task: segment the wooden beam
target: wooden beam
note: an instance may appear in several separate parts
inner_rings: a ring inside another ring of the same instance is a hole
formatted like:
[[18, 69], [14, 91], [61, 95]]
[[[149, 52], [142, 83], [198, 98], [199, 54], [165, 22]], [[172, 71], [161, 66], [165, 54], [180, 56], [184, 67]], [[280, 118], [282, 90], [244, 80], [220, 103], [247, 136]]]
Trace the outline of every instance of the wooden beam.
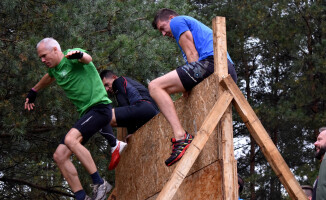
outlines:
[[227, 50], [226, 31], [226, 27], [225, 18], [223, 17], [214, 17], [212, 21], [213, 34], [214, 54], [214, 72], [219, 78], [220, 81], [222, 77], [226, 77], [228, 75], [227, 58]]
[[[222, 167], [222, 194], [224, 200], [231, 199], [238, 199], [238, 191], [237, 172], [237, 168], [234, 156], [233, 137], [232, 110], [231, 104], [226, 110], [218, 126], [218, 152], [220, 163]], [[224, 77], [228, 76], [227, 55], [226, 23], [224, 17], [215, 17], [212, 21], [213, 32], [214, 54], [214, 73], [218, 78], [219, 82]], [[222, 87], [219, 87], [218, 97], [223, 93]]]
[[188, 149], [185, 153], [182, 158], [178, 163], [169, 180], [165, 185], [159, 195], [157, 200], [168, 200], [172, 199], [177, 190], [191, 168], [207, 141], [223, 114], [230, 104], [232, 100], [232, 95], [228, 91], [224, 91], [222, 95], [218, 99], [209, 113], [202, 125], [200, 129], [197, 133], [193, 141], [190, 145]]
[[253, 137], [257, 143], [264, 154], [267, 160], [285, 188], [289, 194], [292, 199], [307, 199], [307, 197], [292, 173], [281, 155], [273, 142], [264, 128], [260, 121], [242, 93], [232, 79], [230, 75], [221, 81], [222, 86], [230, 91], [234, 97], [233, 104]]

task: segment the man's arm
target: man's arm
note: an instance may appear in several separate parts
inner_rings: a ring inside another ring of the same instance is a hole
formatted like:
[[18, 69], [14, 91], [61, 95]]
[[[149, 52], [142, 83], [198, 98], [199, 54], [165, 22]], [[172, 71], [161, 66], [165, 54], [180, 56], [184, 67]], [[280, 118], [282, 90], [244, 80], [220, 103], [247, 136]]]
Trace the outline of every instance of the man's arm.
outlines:
[[78, 59], [79, 62], [86, 64], [90, 63], [92, 61], [92, 57], [88, 54], [87, 53], [76, 50], [77, 51], [69, 51], [65, 57], [69, 59]]
[[[25, 105], [25, 109], [31, 110], [33, 109], [35, 105], [34, 106], [34, 101], [36, 97], [37, 92], [46, 87], [50, 85], [51, 83], [55, 81], [55, 78], [50, 77], [49, 73], [45, 74], [37, 84], [33, 87], [29, 93], [27, 99], [26, 97]], [[33, 100], [31, 102], [30, 100], [31, 96], [33, 96]]]
[[195, 46], [192, 33], [188, 30], [181, 34], [181, 35], [179, 39], [179, 44], [184, 52], [186, 54], [188, 63], [189, 63], [193, 62], [198, 61], [199, 57], [198, 53]]
[[127, 81], [122, 77], [120, 77], [114, 81], [112, 87], [113, 87], [113, 91], [115, 94], [117, 102], [119, 107], [123, 106], [127, 106], [130, 105], [130, 104], [127, 93], [126, 88]]

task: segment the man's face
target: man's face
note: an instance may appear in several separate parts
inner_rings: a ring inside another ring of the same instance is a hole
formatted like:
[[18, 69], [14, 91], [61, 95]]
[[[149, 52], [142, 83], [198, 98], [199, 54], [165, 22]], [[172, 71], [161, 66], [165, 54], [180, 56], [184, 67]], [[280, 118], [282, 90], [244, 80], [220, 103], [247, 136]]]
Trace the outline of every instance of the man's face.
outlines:
[[112, 87], [112, 85], [115, 79], [113, 77], [109, 78], [104, 77], [102, 80], [104, 86], [106, 91], [112, 93], [114, 93]]
[[171, 38], [173, 38], [173, 35], [171, 31], [170, 25], [170, 21], [173, 17], [172, 16], [168, 19], [170, 20], [158, 20], [157, 23], [157, 29], [161, 32], [163, 36], [167, 36]]
[[54, 47], [50, 49], [46, 48], [45, 44], [43, 43], [42, 43], [38, 46], [37, 51], [38, 55], [41, 60], [47, 67], [52, 68], [58, 65], [60, 62], [61, 61], [58, 55], [58, 51], [56, 47]]
[[324, 131], [322, 131], [317, 138], [317, 141], [314, 143], [316, 152], [315, 153], [315, 157], [320, 160], [325, 153], [326, 151], [326, 130]]

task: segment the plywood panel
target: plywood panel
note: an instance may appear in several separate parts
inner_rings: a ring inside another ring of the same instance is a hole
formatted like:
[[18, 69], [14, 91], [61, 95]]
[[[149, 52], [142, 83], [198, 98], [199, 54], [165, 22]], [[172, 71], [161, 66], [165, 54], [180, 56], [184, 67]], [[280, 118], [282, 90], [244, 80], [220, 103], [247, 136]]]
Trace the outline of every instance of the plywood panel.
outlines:
[[[130, 137], [128, 146], [126, 150], [122, 155], [120, 162], [116, 170], [116, 186], [118, 199], [146, 199], [159, 192], [170, 177], [176, 165], [169, 167], [165, 166], [164, 162], [169, 156], [171, 152], [171, 144], [170, 139], [173, 135], [172, 130], [170, 126], [162, 114], [159, 114], [142, 127], [134, 134]], [[177, 112], [182, 124], [189, 133], [195, 134], [201, 126], [205, 118], [213, 106], [217, 99], [218, 83], [215, 76], [210, 76], [192, 90], [188, 98], [180, 98], [175, 104]], [[199, 170], [217, 161], [217, 142], [216, 131], [214, 131], [194, 165], [190, 170], [189, 174]]]
[[[215, 162], [207, 166], [201, 170], [189, 175], [187, 178], [185, 178], [182, 184], [172, 200], [186, 200], [193, 199], [218, 200], [222, 200], [222, 196], [221, 193], [222, 189], [221, 178], [222, 180], [221, 173], [221, 167], [219, 162]], [[157, 194], [147, 199], [148, 200], [154, 200], [157, 198], [158, 194]], [[196, 189], [196, 192], [193, 191]]]

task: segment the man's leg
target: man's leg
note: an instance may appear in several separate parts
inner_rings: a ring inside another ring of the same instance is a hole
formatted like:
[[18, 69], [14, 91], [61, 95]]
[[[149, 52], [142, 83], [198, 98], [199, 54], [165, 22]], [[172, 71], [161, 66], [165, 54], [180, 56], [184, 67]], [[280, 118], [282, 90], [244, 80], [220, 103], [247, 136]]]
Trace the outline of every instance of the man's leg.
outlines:
[[66, 146], [73, 152], [81, 163], [91, 176], [92, 179], [94, 184], [93, 189], [93, 195], [92, 199], [97, 200], [101, 199], [106, 196], [106, 192], [107, 194], [112, 188], [112, 186], [106, 181], [101, 178], [98, 173], [97, 170], [96, 166], [92, 157], [89, 151], [81, 144], [83, 137], [79, 130], [75, 128], [73, 128], [66, 134], [64, 142]]
[[183, 128], [178, 117], [172, 100], [170, 94], [181, 92], [186, 92], [177, 73], [175, 70], [167, 74], [152, 81], [149, 85], [149, 90], [152, 97], [155, 100], [161, 111], [171, 125], [174, 133], [175, 138], [172, 138], [172, 142], [173, 146], [172, 148], [172, 152], [169, 158], [165, 162], [166, 166], [170, 166], [177, 162], [182, 157], [186, 150], [189, 146], [193, 139], [193, 136], [187, 133]]
[[181, 92], [185, 92], [185, 90], [176, 71], [175, 70], [165, 75], [151, 81], [148, 86], [150, 94], [154, 100], [157, 104], [160, 110], [168, 121], [172, 127], [175, 139], [177, 140], [184, 139], [185, 130], [183, 128], [177, 115], [174, 104], [170, 96], [170, 94]]
[[117, 127], [117, 125], [115, 113], [115, 109], [112, 109], [112, 118], [110, 124], [112, 127]]
[[65, 138], [65, 143], [70, 150], [75, 154], [78, 159], [82, 164], [88, 172], [90, 174], [92, 174], [96, 172], [97, 170], [96, 166], [89, 151], [81, 144], [82, 139], [82, 135], [81, 134], [77, 129], [73, 128], [67, 133], [67, 134]]
[[72, 153], [65, 144], [60, 144], [57, 148], [53, 156], [54, 160], [56, 163], [65, 179], [68, 183], [74, 193], [83, 189], [79, 179], [78, 176], [77, 170], [76, 169], [72, 162], [71, 163], [70, 157], [72, 154]]

